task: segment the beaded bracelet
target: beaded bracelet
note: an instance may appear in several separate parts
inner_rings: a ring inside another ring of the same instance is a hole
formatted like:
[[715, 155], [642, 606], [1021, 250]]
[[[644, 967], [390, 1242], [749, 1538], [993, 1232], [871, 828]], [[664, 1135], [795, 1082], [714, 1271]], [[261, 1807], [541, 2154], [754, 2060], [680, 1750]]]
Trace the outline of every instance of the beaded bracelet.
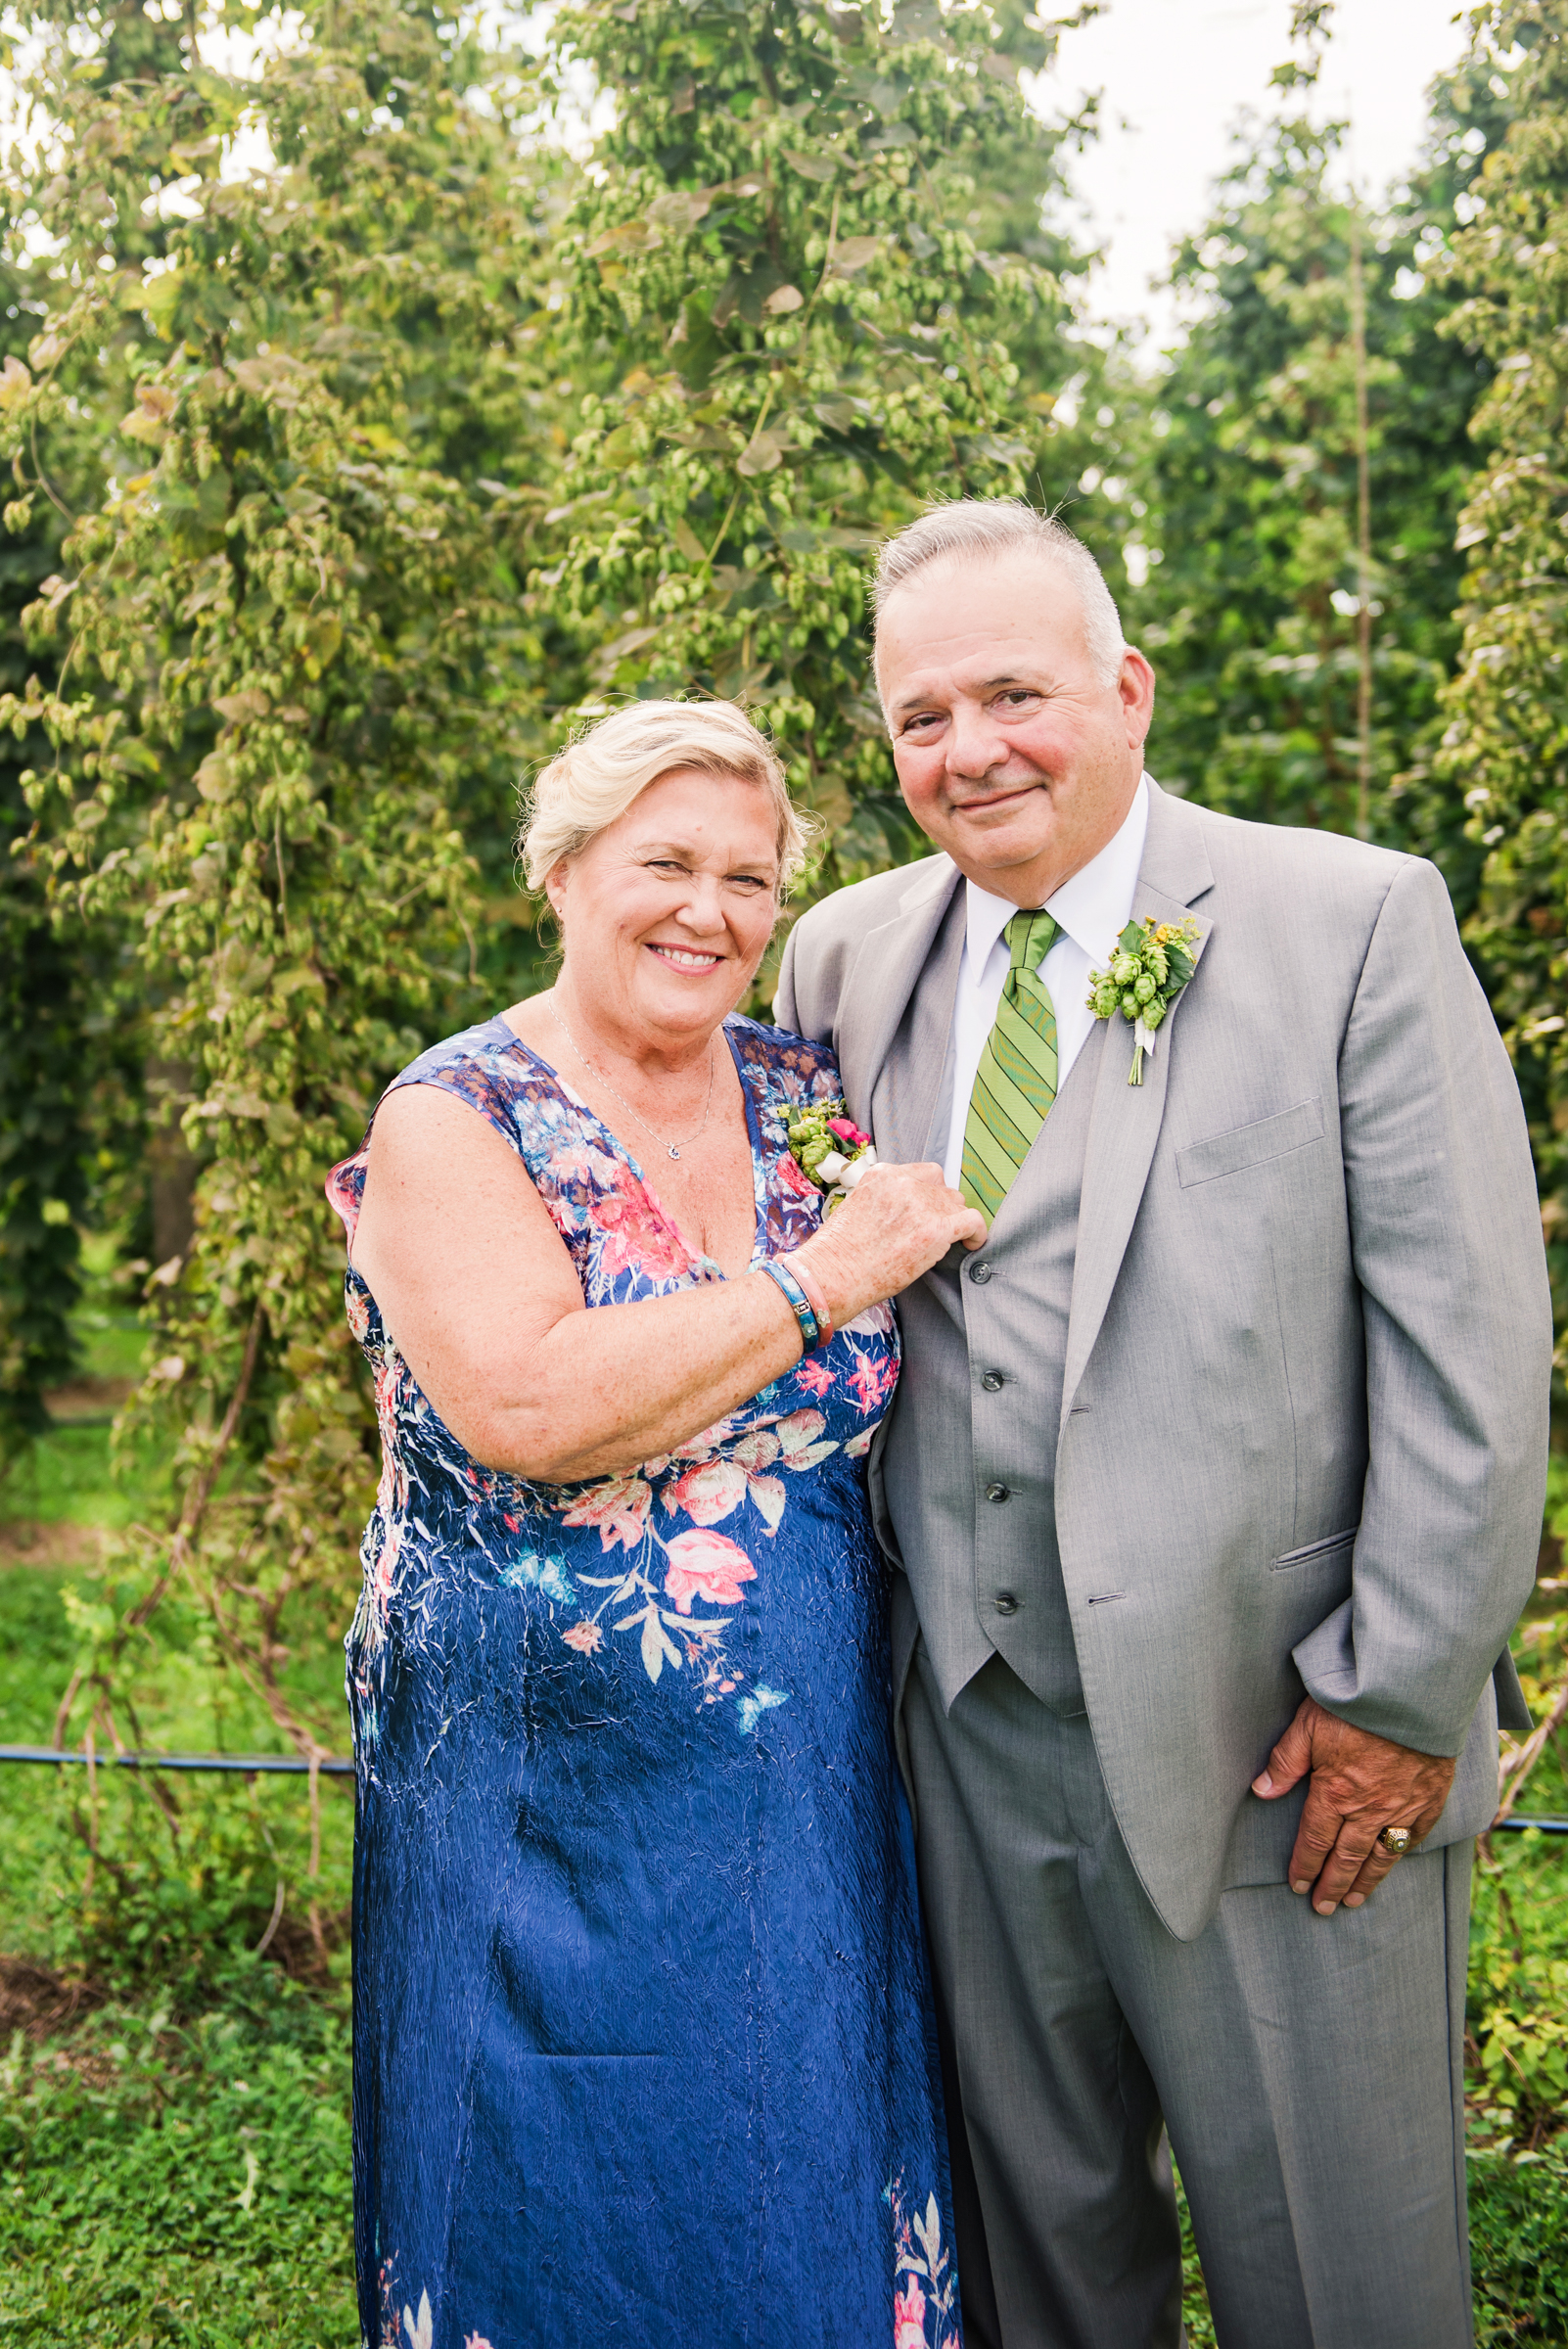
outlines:
[[806, 1291], [793, 1270], [780, 1259], [767, 1259], [756, 1267], [774, 1282], [789, 1305], [801, 1331], [803, 1359], [822, 1346], [832, 1334], [830, 1322], [824, 1330]]
[[793, 1254], [787, 1259], [788, 1267], [806, 1293], [818, 1325], [818, 1347], [825, 1346], [834, 1334], [831, 1312], [820, 1284], [800, 1255]]

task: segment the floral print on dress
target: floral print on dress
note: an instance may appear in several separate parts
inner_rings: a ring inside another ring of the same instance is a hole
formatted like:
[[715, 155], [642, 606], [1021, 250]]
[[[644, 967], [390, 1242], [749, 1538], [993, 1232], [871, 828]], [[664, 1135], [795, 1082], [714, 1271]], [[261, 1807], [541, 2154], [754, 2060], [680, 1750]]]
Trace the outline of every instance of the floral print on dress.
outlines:
[[[675, 1450], [615, 1475], [559, 1485], [498, 1473], [475, 1460], [442, 1421], [384, 1328], [373, 1294], [350, 1267], [346, 1310], [373, 1381], [384, 1469], [363, 1546], [364, 1588], [346, 1644], [358, 1773], [354, 1909], [355, 2228], [364, 2349], [593, 2349], [612, 2339], [650, 2349], [770, 2342], [781, 2320], [801, 2349], [885, 2341], [890, 2306], [896, 2349], [959, 2349], [936, 2034], [921, 1954], [912, 1846], [890, 1732], [885, 1574], [866, 1509], [867, 1455], [899, 1375], [896, 1323], [880, 1307]], [[500, 1020], [436, 1046], [404, 1074], [464, 1098], [518, 1153], [569, 1252], [586, 1306], [615, 1308], [723, 1280], [720, 1267], [690, 1249], [631, 1153]], [[823, 1204], [787, 1150], [789, 1117], [841, 1089], [830, 1056], [802, 1039], [734, 1019], [725, 1025], [748, 1117], [756, 1207], [755, 1265], [816, 1230]], [[363, 1147], [328, 1185], [352, 1241], [366, 1173]]]
[[895, 2240], [896, 2280], [894, 2306], [894, 2349], [961, 2349], [957, 2303], [957, 2278], [949, 2253], [943, 2243], [941, 2210], [935, 2193], [929, 2193], [923, 2211], [906, 2212], [901, 2177], [889, 2188], [885, 2197], [892, 2211]]
[[[417, 2313], [407, 2302], [403, 2306], [400, 2326], [397, 2320], [396, 2299], [392, 2280], [393, 2262], [385, 2261], [380, 2272], [383, 2317], [379, 2349], [434, 2349], [435, 2327], [432, 2307], [428, 2290], [422, 2290]], [[492, 2343], [477, 2330], [464, 2333], [464, 2349], [492, 2349]], [[362, 2349], [371, 2349], [368, 2341], [363, 2343]]]
[[[364, 1591], [349, 1650], [370, 1659], [383, 1639], [412, 1517], [430, 1534], [460, 1494], [463, 1547], [490, 1561], [500, 1582], [536, 1587], [549, 1603], [561, 1642], [588, 1670], [602, 1671], [624, 1644], [654, 1684], [669, 1671], [702, 1706], [736, 1701], [738, 1722], [751, 1726], [786, 1698], [732, 1657], [731, 1635], [792, 1504], [805, 1499], [814, 1471], [837, 1454], [863, 1460], [898, 1381], [899, 1347], [892, 1310], [876, 1306], [780, 1380], [674, 1451], [614, 1476], [555, 1487], [478, 1467], [438, 1418], [382, 1325], [373, 1295], [350, 1265], [346, 1283], [346, 1316], [372, 1369], [384, 1461], [377, 1504], [363, 1543]], [[426, 1053], [397, 1082], [430, 1082], [468, 1101], [513, 1142], [571, 1254], [587, 1306], [621, 1305], [724, 1279], [720, 1267], [689, 1247], [627, 1148], [503, 1021], [492, 1021]], [[753, 1263], [796, 1248], [819, 1226], [823, 1201], [789, 1152], [786, 1125], [802, 1106], [836, 1097], [839, 1078], [827, 1054], [737, 1017], [725, 1024], [751, 1130], [756, 1221]], [[368, 1165], [368, 1138], [357, 1154], [334, 1170], [327, 1188], [352, 1242]], [[579, 1542], [585, 1532], [596, 1538], [611, 1572], [588, 1572]]]

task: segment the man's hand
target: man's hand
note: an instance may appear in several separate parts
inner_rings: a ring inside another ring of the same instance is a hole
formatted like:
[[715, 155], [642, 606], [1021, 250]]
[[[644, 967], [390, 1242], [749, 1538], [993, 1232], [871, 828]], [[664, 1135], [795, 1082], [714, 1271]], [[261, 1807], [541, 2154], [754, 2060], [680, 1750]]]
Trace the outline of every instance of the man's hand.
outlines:
[[1385, 1826], [1408, 1826], [1412, 1850], [1437, 1822], [1453, 1782], [1456, 1762], [1407, 1749], [1344, 1722], [1308, 1697], [1271, 1752], [1266, 1769], [1253, 1783], [1253, 1791], [1264, 1799], [1278, 1799], [1311, 1773], [1311, 1784], [1287, 1873], [1293, 1892], [1312, 1895], [1316, 1913], [1331, 1915], [1339, 1903], [1358, 1909], [1397, 1862], [1376, 1840]]

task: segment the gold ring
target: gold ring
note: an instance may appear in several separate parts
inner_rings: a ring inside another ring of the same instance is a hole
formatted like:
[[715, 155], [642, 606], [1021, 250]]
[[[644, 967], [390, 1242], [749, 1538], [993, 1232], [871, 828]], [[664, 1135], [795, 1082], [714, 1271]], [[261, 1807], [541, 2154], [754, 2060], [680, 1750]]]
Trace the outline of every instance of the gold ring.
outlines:
[[1411, 1830], [1407, 1827], [1391, 1825], [1384, 1828], [1377, 1839], [1382, 1848], [1395, 1859], [1402, 1858], [1408, 1848], [1412, 1838]]

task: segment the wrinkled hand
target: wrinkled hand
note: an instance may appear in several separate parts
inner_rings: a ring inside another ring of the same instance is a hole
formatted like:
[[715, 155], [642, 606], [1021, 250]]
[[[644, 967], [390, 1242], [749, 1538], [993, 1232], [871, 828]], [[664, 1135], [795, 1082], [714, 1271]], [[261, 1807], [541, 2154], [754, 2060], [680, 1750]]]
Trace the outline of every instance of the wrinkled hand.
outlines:
[[1265, 1800], [1279, 1799], [1311, 1773], [1311, 1784], [1287, 1874], [1293, 1892], [1311, 1893], [1315, 1912], [1328, 1916], [1339, 1904], [1358, 1909], [1397, 1862], [1375, 1839], [1387, 1825], [1407, 1826], [1411, 1831], [1410, 1852], [1434, 1826], [1448, 1797], [1455, 1770], [1453, 1759], [1426, 1755], [1352, 1726], [1307, 1698], [1274, 1747], [1264, 1772], [1253, 1782], [1253, 1791]]
[[940, 1261], [955, 1243], [975, 1250], [989, 1237], [985, 1221], [945, 1179], [942, 1168], [934, 1164], [896, 1165], [880, 1163], [869, 1169], [845, 1201], [798, 1252], [821, 1284], [838, 1328], [871, 1305], [893, 1297]]

